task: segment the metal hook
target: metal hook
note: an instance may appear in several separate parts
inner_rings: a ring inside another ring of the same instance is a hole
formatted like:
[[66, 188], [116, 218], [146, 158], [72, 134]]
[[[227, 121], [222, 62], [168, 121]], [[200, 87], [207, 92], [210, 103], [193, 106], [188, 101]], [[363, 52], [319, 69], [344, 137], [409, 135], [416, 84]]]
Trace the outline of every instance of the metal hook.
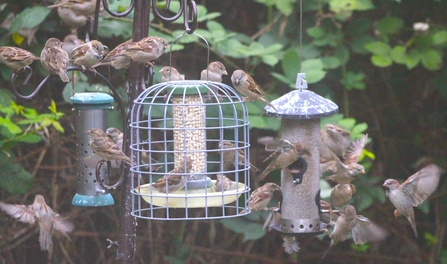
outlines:
[[[184, 16], [184, 21], [185, 31], [189, 34], [193, 34], [197, 26], [197, 6], [194, 0], [180, 0], [180, 7], [178, 12], [174, 16], [170, 17], [163, 16], [158, 10], [156, 6], [158, 1], [152, 0], [152, 8], [155, 15], [165, 22], [172, 22], [176, 20], [183, 14]], [[170, 5], [171, 0], [166, 0], [165, 10], [168, 10]], [[190, 25], [190, 20], [192, 20]]]
[[120, 177], [117, 182], [113, 185], [111, 185], [111, 186], [104, 183], [100, 176], [100, 171], [103, 163], [106, 162], [107, 162], [107, 173], [109, 180], [111, 176], [111, 169], [110, 171], [111, 166], [111, 162], [110, 161], [100, 160], [97, 164], [95, 174], [96, 179], [99, 185], [104, 189], [116, 189], [122, 182], [124, 178], [124, 174], [120, 174]]
[[110, 9], [108, 4], [108, 0], [103, 0], [104, 10], [105, 8], [106, 12], [115, 17], [124, 17], [128, 15], [134, 8], [135, 2], [134, 4], [134, 0], [131, 0], [131, 2], [128, 8], [123, 12], [115, 12], [111, 10]]

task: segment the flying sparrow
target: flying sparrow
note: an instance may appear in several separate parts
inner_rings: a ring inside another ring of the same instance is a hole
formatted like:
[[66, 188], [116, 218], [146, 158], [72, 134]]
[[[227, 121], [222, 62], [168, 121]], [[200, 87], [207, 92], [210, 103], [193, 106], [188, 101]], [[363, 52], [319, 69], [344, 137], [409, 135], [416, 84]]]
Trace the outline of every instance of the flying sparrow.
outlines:
[[237, 157], [237, 163], [240, 164], [245, 164], [249, 163], [252, 169], [256, 171], [256, 172], [260, 171], [259, 169], [252, 164], [246, 159], [244, 151], [241, 149], [236, 149], [235, 145], [230, 141], [226, 140], [222, 142], [224, 143], [219, 145], [220, 150], [221, 149], [225, 149], [221, 152], [223, 155], [223, 159], [224, 163], [232, 164], [236, 166], [236, 153], [238, 154]]
[[[185, 186], [185, 174], [189, 172], [191, 169], [192, 165], [192, 161], [189, 159], [187, 159], [185, 166], [181, 166], [177, 168], [175, 168], [166, 175], [165, 175], [156, 181], [157, 182], [150, 184], [161, 193], [171, 193], [177, 191], [181, 189]], [[185, 172], [185, 168], [186, 166], [186, 170]]]
[[376, 242], [383, 240], [389, 233], [384, 229], [371, 222], [369, 219], [361, 215], [356, 215], [356, 211], [354, 207], [348, 204], [345, 209], [340, 212], [340, 215], [336, 221], [332, 233], [329, 234], [328, 229], [325, 230], [328, 234], [331, 239], [329, 247], [324, 254], [323, 257], [325, 257], [327, 253], [332, 247], [341, 242], [346, 240], [349, 233], [351, 233], [353, 239], [356, 244], [363, 244], [369, 241]]
[[51, 73], [51, 74], [58, 75], [63, 82], [70, 82], [67, 74], [67, 69], [69, 62], [69, 58], [68, 53], [64, 50], [62, 48], [63, 43], [58, 39], [54, 38], [51, 38], [46, 41], [45, 46], [41, 53], [41, 62], [45, 69]]
[[276, 108], [272, 105], [270, 103], [265, 97], [251, 76], [250, 76], [242, 70], [237, 70], [232, 73], [231, 80], [235, 89], [240, 93], [245, 96], [244, 100], [247, 101], [259, 100], [265, 103], [271, 107], [276, 111]]
[[[359, 174], [366, 174], [363, 166], [357, 163], [360, 156], [365, 146], [366, 142], [368, 138], [368, 133], [361, 138], [350, 143], [350, 144], [343, 158], [343, 162], [331, 151], [329, 150], [330, 156], [333, 156], [331, 161], [334, 165], [336, 172], [332, 175], [325, 177], [325, 179], [334, 181], [334, 182], [347, 184], [357, 178]], [[320, 155], [323, 150], [324, 149], [320, 149]]]
[[35, 56], [30, 52], [20, 48], [14, 47], [5, 46], [1, 46], [0, 49], [0, 60], [6, 65], [14, 70], [14, 72], [17, 72], [22, 69], [29, 65], [35, 60], [40, 60], [40, 58]]
[[177, 69], [173, 67], [165, 66], [159, 71], [162, 75], [162, 79], [161, 77], [162, 82], [177, 81], [185, 80], [185, 76], [184, 75], [179, 73]]
[[266, 168], [258, 177], [258, 181], [262, 181], [271, 171], [278, 169], [284, 169], [294, 162], [300, 157], [304, 155], [310, 156], [311, 155], [308, 149], [305, 148], [302, 144], [298, 143], [291, 143], [287, 140], [277, 138], [267, 137], [258, 138], [258, 143], [264, 144], [266, 151], [274, 151], [271, 155], [266, 158], [263, 162], [265, 162], [270, 159], [273, 161], [269, 164]]
[[320, 133], [322, 143], [326, 145], [332, 152], [340, 158], [344, 156], [346, 151], [348, 147], [351, 142], [350, 138], [350, 132], [343, 129], [333, 124], [326, 124]]
[[333, 189], [330, 194], [330, 201], [332, 206], [337, 207], [341, 207], [349, 203], [352, 197], [352, 196], [356, 191], [356, 190], [355, 186], [350, 183], [346, 183], [348, 184], [337, 184]]
[[[123, 134], [119, 129], [112, 127], [110, 127], [106, 129], [106, 134], [121, 151], [123, 150]], [[140, 152], [141, 154], [141, 162], [144, 164], [149, 164], [149, 160], [149, 156], [147, 152]], [[158, 171], [162, 166], [160, 165], [152, 165], [152, 171]], [[151, 157], [151, 161], [150, 164], [154, 164], [159, 162]], [[117, 167], [119, 167], [119, 163]]]
[[[253, 191], [250, 197], [250, 211], [259, 211], [266, 210], [267, 205], [268, 205], [273, 197], [273, 195], [274, 191], [279, 190], [280, 190], [280, 187], [275, 183], [269, 182], [267, 183]], [[244, 209], [241, 213], [246, 213]]]
[[[62, 0], [60, 3], [48, 6], [48, 8], [52, 8], [61, 7], [67, 8], [71, 10], [76, 14], [78, 15], [93, 16], [95, 12], [96, 6], [96, 0]], [[101, 4], [100, 12], [102, 7], [103, 10], [103, 5], [101, 0], [100, 6]]]
[[222, 174], [218, 174], [216, 175], [217, 179], [213, 188], [215, 192], [219, 192], [233, 190], [235, 189], [234, 182], [229, 179], [229, 178]]
[[64, 236], [68, 238], [67, 233], [74, 230], [74, 225], [56, 213], [47, 205], [43, 196], [38, 194], [35, 197], [33, 204], [29, 205], [19, 205], [0, 202], [0, 209], [4, 211], [9, 215], [17, 219], [21, 222], [31, 224], [38, 223], [40, 231], [39, 241], [42, 252], [44, 250], [51, 252], [53, 244], [52, 239], [53, 229], [61, 232]]
[[74, 34], [70, 34], [65, 37], [63, 41], [62, 49], [66, 51], [69, 56], [70, 60], [71, 58], [73, 49], [85, 43], [86, 42], [82, 40], [77, 37], [78, 36]]
[[72, 28], [72, 32], [76, 30], [76, 28], [81, 26], [85, 26], [88, 18], [87, 16], [83, 15], [76, 14], [75, 12], [68, 8], [62, 7], [58, 7], [57, 10], [58, 15], [64, 24], [67, 25]]
[[164, 54], [164, 50], [168, 47], [168, 42], [164, 39], [160, 37], [154, 36], [150, 36], [152, 37], [147, 37], [142, 39], [137, 42], [131, 43], [127, 48], [127, 53], [131, 58], [134, 61], [138, 63], [143, 63], [147, 66], [151, 66], [154, 64], [151, 62], [157, 59]]
[[442, 171], [436, 164], [430, 164], [409, 177], [406, 181], [400, 184], [394, 179], [388, 179], [384, 182], [383, 186], [387, 188], [386, 195], [397, 210], [393, 211], [396, 218], [401, 215], [406, 217], [410, 223], [416, 237], [418, 237], [413, 207], [417, 206], [430, 196], [437, 188]]
[[130, 164], [130, 158], [123, 153], [109, 137], [105, 133], [102, 129], [94, 128], [86, 132], [90, 136], [90, 140], [89, 144], [93, 152], [107, 161], [118, 160], [126, 162], [128, 164]]
[[103, 60], [96, 64], [92, 66], [92, 68], [96, 68], [96, 67], [105, 65], [109, 65], [113, 67], [118, 70], [121, 69], [125, 68], [126, 69], [130, 66], [131, 58], [128, 53], [127, 48], [132, 44], [132, 40], [128, 40], [128, 41], [121, 43], [106, 55]]
[[92, 40], [73, 49], [71, 55], [74, 64], [82, 67], [83, 71], [85, 71], [86, 67], [90, 67], [94, 65], [100, 61], [103, 57], [108, 49], [107, 46], [105, 46], [100, 42], [96, 40]]

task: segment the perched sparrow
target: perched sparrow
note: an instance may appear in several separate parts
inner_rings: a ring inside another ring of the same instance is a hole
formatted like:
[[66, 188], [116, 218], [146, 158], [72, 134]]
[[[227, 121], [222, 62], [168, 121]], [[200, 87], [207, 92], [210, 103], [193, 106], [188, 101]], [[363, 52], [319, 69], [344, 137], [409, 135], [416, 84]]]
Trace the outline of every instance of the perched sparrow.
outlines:
[[227, 177], [222, 174], [218, 174], [216, 175], [217, 179], [213, 188], [215, 192], [219, 192], [233, 190], [235, 189], [234, 182], [232, 181]]
[[331, 239], [329, 247], [322, 257], [325, 257], [327, 253], [332, 247], [341, 242], [346, 240], [349, 233], [351, 233], [353, 239], [356, 244], [363, 244], [369, 241], [376, 242], [383, 240], [388, 234], [386, 230], [378, 226], [373, 223], [367, 218], [360, 215], [356, 215], [356, 211], [354, 207], [349, 205], [340, 213], [340, 217], [336, 220], [333, 232], [329, 234], [328, 230], [325, 230], [328, 234]]
[[243, 150], [241, 149], [234, 149], [236, 148], [234, 144], [230, 141], [225, 140], [224, 142], [223, 140], [223, 144], [219, 144], [219, 148], [222, 149], [231, 149], [229, 150], [224, 150], [221, 152], [223, 155], [223, 159], [224, 163], [227, 163], [235, 165], [236, 161], [236, 151], [238, 155], [237, 157], [238, 161], [237, 160], [238, 164], [240, 164], [249, 163], [252, 169], [258, 172], [260, 170], [252, 164], [245, 158], [245, 154]]
[[[335, 174], [325, 177], [328, 181], [328, 179], [338, 183], [349, 183], [358, 177], [359, 174], [366, 174], [363, 166], [357, 163], [360, 156], [363, 151], [365, 145], [368, 138], [368, 133], [361, 138], [355, 141], [351, 142], [345, 154], [342, 162], [336, 155], [331, 152], [332, 159], [331, 161], [334, 165]], [[320, 152], [322, 151], [320, 148]]]
[[[94, 15], [96, 7], [96, 0], [62, 0], [60, 3], [48, 6], [48, 8], [62, 7], [67, 8], [71, 10], [75, 13], [79, 15], [92, 16]], [[102, 0], [100, 5], [102, 6]]]
[[165, 66], [159, 71], [162, 75], [162, 79], [161, 77], [162, 82], [174, 81], [178, 81], [185, 80], [185, 76], [184, 75], [179, 73], [177, 69], [173, 67]]
[[6, 65], [11, 68], [16, 72], [17, 72], [22, 69], [29, 65], [35, 60], [40, 60], [40, 58], [35, 56], [30, 52], [20, 48], [14, 47], [5, 46], [1, 46], [0, 49], [0, 60]]
[[333, 189], [330, 194], [330, 201], [332, 206], [337, 207], [341, 207], [347, 204], [348, 204], [356, 190], [355, 186], [350, 183], [346, 183], [348, 184], [337, 184]]
[[[122, 151], [123, 147], [123, 134], [119, 129], [112, 127], [110, 127], [106, 129], [106, 134], [121, 151]], [[141, 152], [141, 162], [144, 164], [149, 164], [149, 157], [148, 153], [144, 152]], [[162, 166], [160, 165], [152, 165], [152, 171], [158, 171]], [[151, 163], [154, 164], [159, 162], [157, 161], [151, 157]], [[119, 163], [117, 167], [119, 167]]]
[[72, 50], [71, 56], [74, 61], [74, 64], [82, 67], [83, 71], [85, 71], [86, 67], [90, 67], [96, 64], [102, 59], [105, 54], [106, 50], [108, 50], [107, 46], [105, 46], [100, 42], [96, 40], [93, 40], [89, 42], [81, 45], [77, 47]]
[[267, 137], [263, 137], [258, 139], [258, 143], [266, 145], [266, 151], [275, 151], [262, 162], [264, 162], [270, 159], [273, 161], [269, 164], [266, 168], [258, 177], [258, 181], [262, 181], [271, 171], [278, 169], [283, 169], [287, 167], [294, 162], [301, 156], [305, 155], [309, 156], [311, 155], [308, 149], [305, 148], [302, 144], [298, 143], [290, 143], [289, 141], [277, 138]]
[[118, 70], [123, 68], [127, 69], [130, 65], [131, 59], [127, 51], [128, 46], [132, 44], [132, 40], [128, 40], [128, 41], [121, 43], [106, 55], [103, 60], [96, 64], [91, 67], [94, 68], [104, 65], [109, 65], [113, 67]]
[[68, 8], [62, 7], [57, 7], [57, 12], [60, 18], [64, 24], [72, 28], [76, 29], [76, 28], [81, 26], [85, 26], [88, 18], [87, 16], [83, 15], [76, 14], [75, 12]]
[[64, 50], [62, 48], [63, 43], [58, 39], [54, 38], [49, 38], [46, 42], [45, 46], [41, 53], [41, 62], [45, 69], [51, 73], [51, 74], [58, 75], [63, 82], [70, 82], [67, 74], [67, 70], [69, 59], [68, 53]]
[[66, 51], [69, 56], [70, 60], [71, 58], [73, 49], [85, 43], [83, 40], [79, 39], [76, 35], [72, 34], [70, 34], [65, 37], [63, 41], [62, 49]]
[[351, 141], [349, 138], [350, 134], [351, 133], [335, 125], [331, 124], [326, 124], [320, 133], [322, 143], [326, 145], [334, 154], [340, 158], [344, 156], [347, 149]]
[[102, 130], [97, 128], [94, 128], [86, 132], [90, 137], [90, 146], [93, 152], [101, 157], [107, 161], [118, 160], [126, 162], [128, 164], [130, 164], [130, 158], [123, 153], [116, 145]]
[[228, 74], [225, 67], [222, 63], [218, 61], [213, 61], [215, 62], [211, 62], [208, 66], [207, 69], [202, 70], [201, 75], [201, 80], [205, 80], [222, 83], [222, 75], [228, 75]]
[[53, 230], [57, 230], [63, 234], [64, 236], [68, 238], [67, 233], [74, 230], [74, 225], [56, 213], [45, 203], [45, 198], [41, 195], [36, 195], [33, 204], [29, 205], [17, 205], [0, 202], [0, 209], [6, 212], [6, 213], [22, 222], [30, 224], [38, 223], [40, 231], [39, 241], [42, 252], [44, 250], [51, 252], [53, 243], [52, 238]]
[[[250, 197], [250, 210], [253, 211], [259, 211], [266, 210], [267, 205], [269, 204], [273, 196], [274, 191], [279, 190], [280, 190], [280, 188], [277, 184], [270, 182], [269, 182], [253, 191], [253, 192]], [[241, 213], [246, 213], [244, 209]]]
[[246, 96], [243, 100], [248, 101], [259, 100], [265, 103], [271, 107], [276, 111], [276, 108], [272, 105], [270, 103], [265, 97], [255, 82], [252, 77], [247, 74], [242, 70], [235, 70], [231, 76], [231, 80], [235, 89], [241, 94]]
[[386, 195], [397, 210], [393, 211], [396, 218], [401, 215], [406, 217], [412, 226], [415, 236], [418, 237], [413, 207], [417, 206], [430, 196], [437, 188], [442, 171], [436, 164], [430, 164], [409, 177], [406, 181], [400, 184], [394, 179], [387, 179], [383, 185], [383, 186], [387, 188]]
[[127, 52], [130, 57], [134, 61], [138, 63], [144, 63], [146, 66], [153, 65], [151, 62], [157, 59], [164, 54], [164, 50], [168, 47], [168, 42], [164, 39], [160, 37], [153, 36], [147, 37], [142, 39], [137, 42], [131, 43], [127, 48]]
[[185, 174], [189, 172], [192, 166], [192, 162], [189, 158], [186, 162], [185, 167], [186, 165], [186, 172], [184, 166], [181, 166], [177, 168], [175, 168], [166, 175], [157, 180], [156, 182], [151, 185], [161, 193], [171, 193], [177, 191], [181, 189], [185, 186]]

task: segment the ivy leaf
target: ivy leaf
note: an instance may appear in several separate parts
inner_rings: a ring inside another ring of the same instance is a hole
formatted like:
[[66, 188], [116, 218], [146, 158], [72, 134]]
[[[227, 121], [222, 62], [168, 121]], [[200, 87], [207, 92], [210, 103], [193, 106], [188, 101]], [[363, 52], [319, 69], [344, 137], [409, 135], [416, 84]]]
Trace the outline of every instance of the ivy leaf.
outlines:
[[17, 15], [13, 20], [10, 29], [10, 33], [18, 32], [22, 29], [30, 29], [35, 27], [41, 24], [50, 13], [51, 11], [52, 10], [43, 6], [36, 6], [31, 8], [27, 8]]

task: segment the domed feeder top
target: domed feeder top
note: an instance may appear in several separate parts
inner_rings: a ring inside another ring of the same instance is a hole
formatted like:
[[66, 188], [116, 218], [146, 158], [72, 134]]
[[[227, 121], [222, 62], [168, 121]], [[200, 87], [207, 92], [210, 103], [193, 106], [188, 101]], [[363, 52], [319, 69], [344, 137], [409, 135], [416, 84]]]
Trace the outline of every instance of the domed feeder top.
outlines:
[[204, 81], [197, 82], [199, 83], [194, 83], [182, 81], [176, 81], [172, 82], [172, 85], [167, 86], [167, 88], [170, 92], [172, 89], [172, 94], [175, 95], [195, 95], [200, 93], [201, 94], [207, 93], [210, 90], [203, 84], [207, 84], [205, 83], [200, 83]]
[[91, 109], [102, 109], [109, 108], [110, 104], [114, 101], [112, 96], [108, 94], [104, 93], [98, 93], [95, 92], [91, 93], [77, 93], [70, 98], [71, 102], [77, 106], [78, 107], [87, 107]]

